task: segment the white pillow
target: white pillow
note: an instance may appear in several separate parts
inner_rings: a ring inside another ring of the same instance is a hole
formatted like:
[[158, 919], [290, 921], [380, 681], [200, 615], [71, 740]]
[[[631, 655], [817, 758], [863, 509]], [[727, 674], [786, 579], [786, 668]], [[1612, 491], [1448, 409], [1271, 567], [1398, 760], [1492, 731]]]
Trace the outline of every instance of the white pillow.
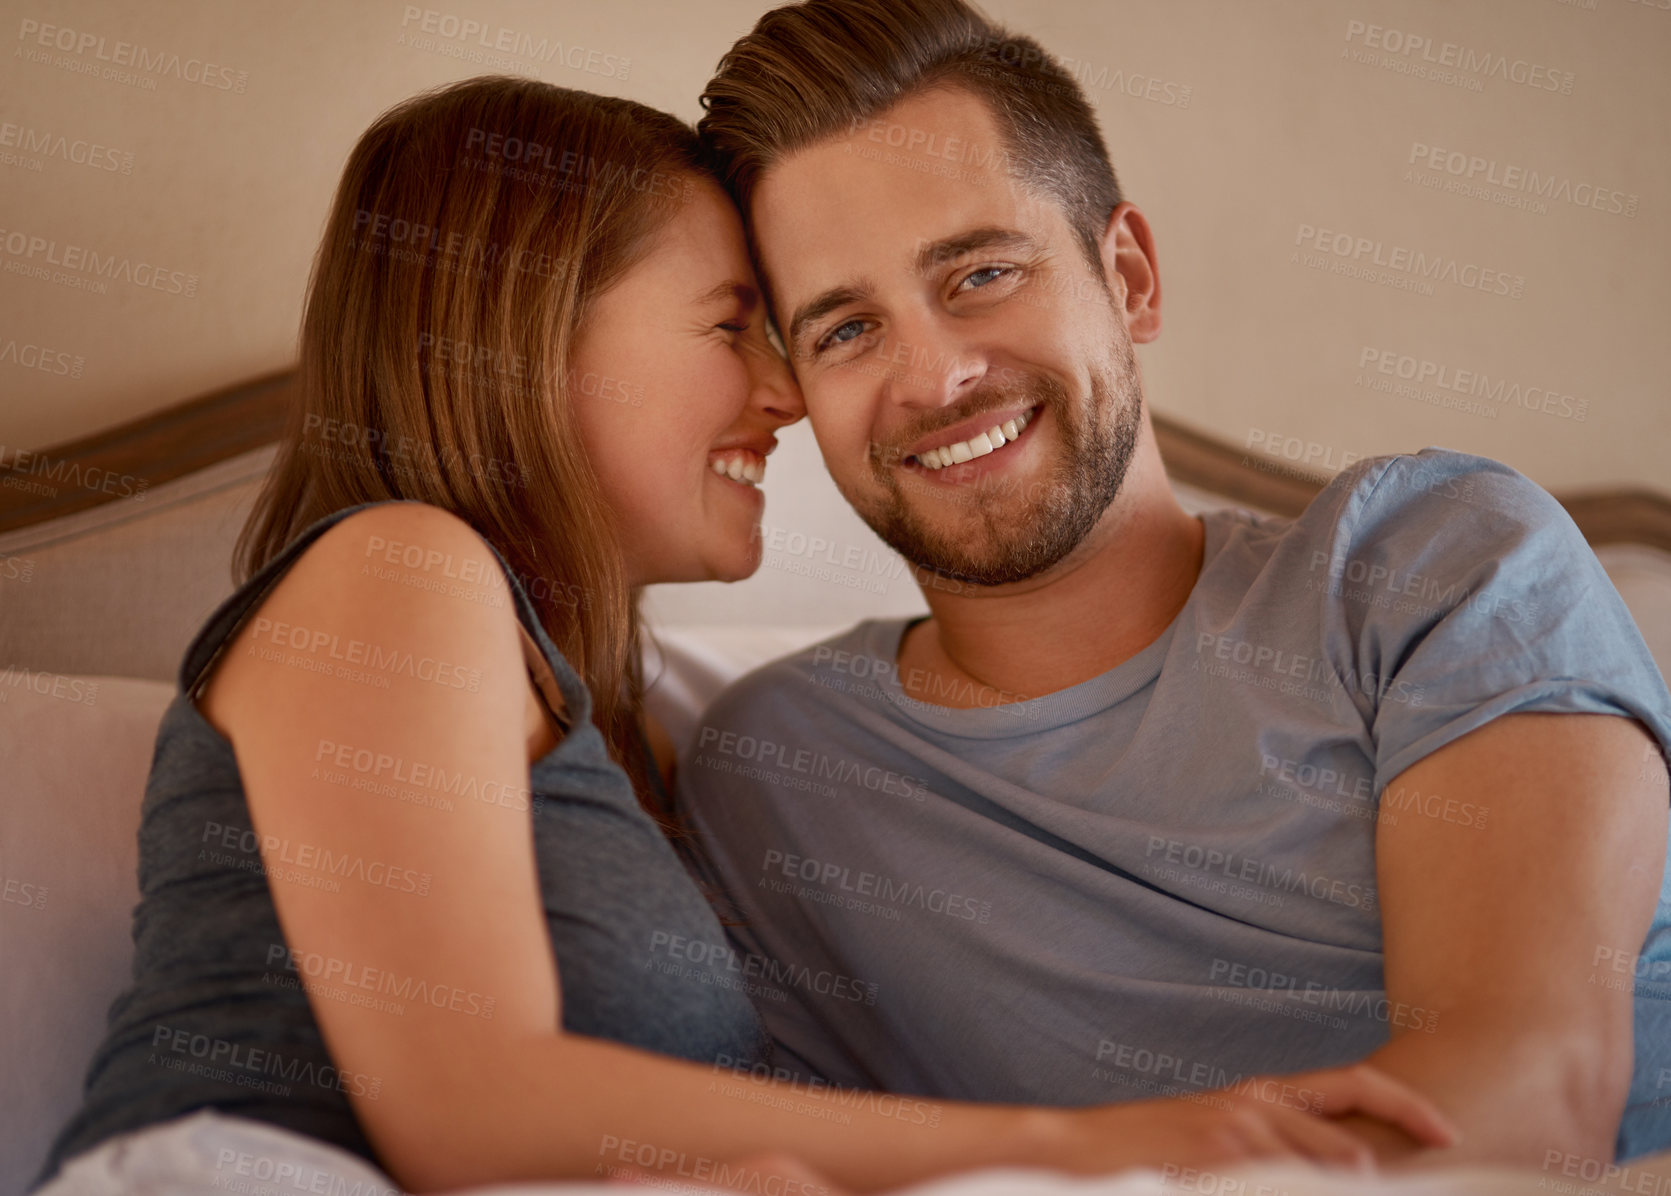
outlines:
[[647, 637], [644, 657], [645, 705], [682, 751], [696, 731], [702, 712], [725, 686], [760, 665], [830, 637], [843, 627], [746, 627], [715, 625], [654, 629], [653, 642]]
[[79, 1105], [84, 1073], [104, 1030], [107, 1007], [129, 980], [132, 953], [131, 912], [137, 900], [137, 826], [158, 724], [175, 688], [169, 683], [124, 678], [67, 676], [13, 667], [0, 673], [0, 775], [5, 776], [6, 800], [0, 806], [0, 939], [6, 952], [0, 994], [0, 1109], [0, 1196], [21, 1193], [44, 1159], [52, 1137]]

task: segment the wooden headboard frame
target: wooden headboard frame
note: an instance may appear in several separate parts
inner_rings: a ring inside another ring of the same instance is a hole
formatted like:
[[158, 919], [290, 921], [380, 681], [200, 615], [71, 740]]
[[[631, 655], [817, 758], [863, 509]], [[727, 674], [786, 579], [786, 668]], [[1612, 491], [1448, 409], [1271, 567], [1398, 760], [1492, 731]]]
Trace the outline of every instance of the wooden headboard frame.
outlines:
[[[239, 384], [81, 439], [40, 450], [0, 454], [0, 532], [6, 532], [90, 508], [178, 478], [209, 465], [276, 441], [298, 385], [293, 369]], [[1328, 480], [1272, 455], [1246, 453], [1156, 413], [1152, 419], [1168, 472], [1175, 480], [1246, 505], [1290, 516], [1299, 513]], [[1618, 543], [1643, 544], [1671, 553], [1671, 498], [1650, 491], [1617, 489], [1556, 494], [1593, 546]]]

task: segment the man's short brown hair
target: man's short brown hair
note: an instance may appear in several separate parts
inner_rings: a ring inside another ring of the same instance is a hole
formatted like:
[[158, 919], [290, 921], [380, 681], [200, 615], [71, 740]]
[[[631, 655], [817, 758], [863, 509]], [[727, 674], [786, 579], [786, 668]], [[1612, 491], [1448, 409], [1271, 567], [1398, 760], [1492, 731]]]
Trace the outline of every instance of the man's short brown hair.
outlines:
[[1121, 195], [1096, 118], [1076, 80], [1033, 39], [1007, 32], [961, 0], [807, 0], [768, 11], [724, 57], [700, 100], [706, 112], [697, 129], [718, 158], [722, 178], [748, 222], [750, 200], [762, 174], [782, 158], [812, 143], [850, 132], [903, 99], [937, 85], [962, 87], [985, 101], [999, 126], [1004, 143], [1000, 150], [1010, 171], [1058, 202], [1092, 263], [1098, 262], [1101, 237]]

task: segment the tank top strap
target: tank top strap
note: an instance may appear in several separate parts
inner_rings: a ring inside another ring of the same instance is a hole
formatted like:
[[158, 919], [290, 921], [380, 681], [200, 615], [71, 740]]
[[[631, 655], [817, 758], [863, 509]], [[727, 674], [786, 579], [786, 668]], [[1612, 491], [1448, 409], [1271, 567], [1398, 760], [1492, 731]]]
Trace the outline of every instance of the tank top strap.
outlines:
[[[188, 647], [177, 678], [180, 690], [193, 698], [210, 669], [246, 619], [306, 549], [334, 525], [353, 513], [376, 506], [417, 500], [391, 499], [371, 501], [340, 509], [309, 525], [217, 608]], [[569, 726], [585, 725], [591, 719], [591, 695], [586, 685], [549, 637], [524, 586], [494, 544], [483, 539], [504, 574], [526, 642], [531, 640], [563, 700], [562, 722]], [[543, 696], [547, 694], [537, 662], [530, 660], [529, 665]]]

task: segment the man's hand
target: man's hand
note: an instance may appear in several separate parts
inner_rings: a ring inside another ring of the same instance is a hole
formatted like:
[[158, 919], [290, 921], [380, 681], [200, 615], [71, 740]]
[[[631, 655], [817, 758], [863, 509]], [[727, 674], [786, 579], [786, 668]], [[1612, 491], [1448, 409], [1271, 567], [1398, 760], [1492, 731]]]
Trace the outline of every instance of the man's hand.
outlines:
[[[1033, 1110], [1054, 1126], [1051, 1144], [1030, 1161], [1016, 1159], [1010, 1165], [1051, 1169], [1082, 1175], [1112, 1174], [1131, 1168], [1199, 1168], [1278, 1158], [1302, 1159], [1329, 1166], [1369, 1170], [1375, 1155], [1364, 1138], [1335, 1120], [1353, 1113], [1425, 1146], [1446, 1147], [1456, 1141], [1456, 1129], [1424, 1096], [1370, 1066], [1361, 1064], [1344, 1068], [1241, 1081], [1236, 1087], [1172, 1098], [1074, 1110]], [[610, 1168], [609, 1177], [617, 1182], [639, 1182], [690, 1193], [714, 1191], [777, 1192], [785, 1196], [853, 1196], [846, 1188], [790, 1153], [756, 1155], [709, 1168], [698, 1178], [685, 1174], [674, 1176], [631, 1166]]]
[[[1129, 1145], [1129, 1167], [1208, 1166], [1271, 1158], [1302, 1158], [1330, 1166], [1364, 1169], [1372, 1167], [1375, 1155], [1367, 1139], [1338, 1120], [1351, 1114], [1426, 1147], [1446, 1148], [1457, 1142], [1457, 1130], [1429, 1099], [1370, 1065], [1246, 1080], [1231, 1088], [1180, 1097], [1085, 1110], [1081, 1115], [1096, 1124], [1098, 1134]], [[1079, 1172], [1093, 1170], [1064, 1157], [1062, 1167]]]

